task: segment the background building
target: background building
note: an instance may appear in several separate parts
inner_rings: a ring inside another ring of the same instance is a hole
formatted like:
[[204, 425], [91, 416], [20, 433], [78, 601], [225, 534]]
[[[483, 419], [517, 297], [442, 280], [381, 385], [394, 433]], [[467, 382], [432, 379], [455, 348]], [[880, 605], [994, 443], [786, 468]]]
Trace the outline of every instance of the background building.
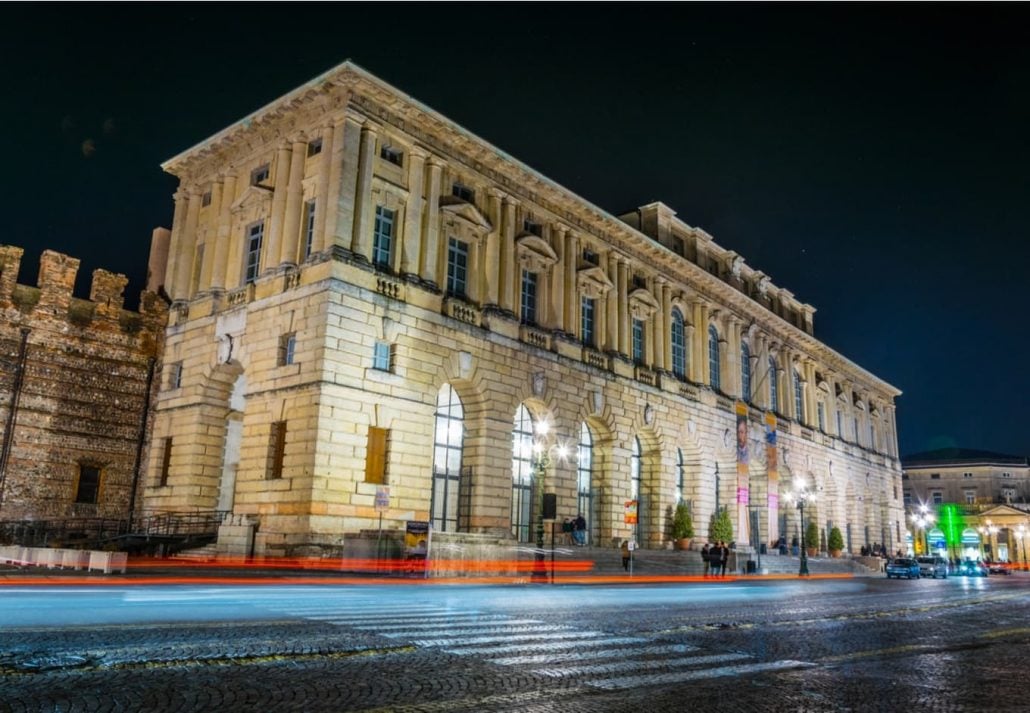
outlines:
[[22, 248], [0, 245], [0, 476], [0, 520], [95, 518], [127, 519], [144, 461], [151, 378], [160, 353], [167, 312], [166, 304], [152, 292], [143, 292], [139, 313], [123, 309], [123, 291], [128, 278], [102, 270], [94, 271], [89, 301], [72, 297], [79, 260], [49, 250], [42, 254], [37, 287], [17, 284]]
[[[915, 540], [932, 549], [946, 549], [953, 554], [960, 549], [963, 556], [992, 558], [1007, 561], [1025, 561], [1027, 538], [1030, 534], [1030, 458], [970, 449], [946, 448], [909, 455], [903, 458], [904, 501]], [[920, 513], [931, 513], [932, 523], [919, 523]], [[956, 523], [949, 528], [949, 520]]]
[[[431, 520], [436, 532], [532, 540], [546, 491], [556, 493], [558, 518], [585, 514], [591, 543], [607, 545], [631, 537], [652, 548], [666, 543], [673, 505], [687, 500], [702, 533], [715, 510], [729, 507], [739, 539], [754, 516], [757, 540], [770, 541], [799, 529], [787, 495], [795, 478], [804, 478], [817, 494], [806, 512], [824, 528], [841, 526], [848, 549], [902, 538], [901, 483], [893, 400], [900, 392], [815, 339], [813, 309], [659, 202], [616, 218], [579, 197], [352, 64], [345, 63], [163, 164], [180, 182], [169, 241], [156, 247], [168, 260], [157, 276], [172, 298], [146, 490], [148, 508], [220, 510], [234, 514], [219, 547], [275, 554], [305, 543], [335, 544], [376, 525], [381, 509], [387, 527], [400, 528], [406, 520]], [[738, 402], [746, 456], [737, 447]], [[636, 502], [637, 523], [627, 522], [627, 502]], [[389, 506], [375, 505], [389, 487]]]

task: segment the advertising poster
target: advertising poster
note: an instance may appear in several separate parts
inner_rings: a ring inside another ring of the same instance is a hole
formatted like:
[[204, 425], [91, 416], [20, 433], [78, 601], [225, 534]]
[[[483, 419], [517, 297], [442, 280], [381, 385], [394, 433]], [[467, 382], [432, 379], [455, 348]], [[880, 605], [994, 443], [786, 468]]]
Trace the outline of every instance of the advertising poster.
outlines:
[[742, 401], [737, 401], [735, 405], [736, 419], [736, 458], [737, 480], [737, 513], [738, 531], [736, 535], [736, 541], [740, 543], [746, 543], [750, 541], [748, 508], [749, 500], [749, 466], [750, 460], [748, 430], [748, 405]]
[[637, 513], [638, 504], [638, 500], [629, 500], [625, 502], [625, 524], [629, 524], [636, 525], [638, 521], [638, 511]]
[[407, 521], [406, 526], [404, 540], [405, 554], [407, 559], [415, 562], [422, 560], [421, 567], [426, 568], [428, 561], [428, 557], [431, 539], [431, 530], [429, 521]]
[[776, 415], [768, 411], [765, 415], [765, 442], [767, 466], [768, 494], [768, 515], [767, 519], [769, 530], [769, 540], [775, 543], [779, 540], [778, 489], [779, 488]]

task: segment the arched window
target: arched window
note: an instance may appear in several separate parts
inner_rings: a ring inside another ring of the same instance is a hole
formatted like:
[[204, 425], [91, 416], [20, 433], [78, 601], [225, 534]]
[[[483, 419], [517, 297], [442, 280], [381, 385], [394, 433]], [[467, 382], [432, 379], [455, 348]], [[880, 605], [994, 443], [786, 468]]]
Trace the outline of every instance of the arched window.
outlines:
[[431, 501], [431, 517], [433, 529], [440, 531], [457, 531], [459, 527], [459, 493], [461, 482], [462, 454], [464, 429], [463, 424], [463, 408], [457, 392], [447, 383], [439, 390], [435, 415], [433, 473]]
[[531, 503], [534, 459], [533, 454], [534, 420], [525, 405], [520, 404], [515, 413], [513, 429], [512, 462], [512, 489], [511, 522], [512, 533], [518, 541], [525, 542], [530, 541]]
[[774, 412], [779, 412], [778, 395], [777, 370], [775, 358], [771, 356], [769, 358], [768, 370], [769, 392], [769, 409]]
[[803, 421], [804, 413], [803, 409], [802, 388], [801, 378], [799, 373], [795, 368], [793, 371], [794, 400], [795, 416], [798, 421]]
[[671, 339], [672, 361], [672, 369], [673, 373], [677, 378], [684, 379], [686, 376], [686, 340], [685, 335], [684, 320], [682, 315], [678, 308], [674, 308], [672, 312]]
[[585, 421], [581, 425], [577, 456], [577, 498], [578, 514], [583, 516], [587, 522], [587, 543], [589, 543], [589, 533], [593, 531], [595, 526], [592, 493], [593, 439], [589, 428]]
[[709, 338], [710, 385], [716, 390], [720, 390], [719, 351], [719, 335], [714, 325], [710, 325], [708, 330]]
[[751, 401], [751, 380], [750, 351], [747, 342], [741, 342], [741, 392], [742, 398], [746, 401]]
[[684, 501], [684, 460], [682, 448], [677, 448], [677, 475], [675, 499], [676, 504]]

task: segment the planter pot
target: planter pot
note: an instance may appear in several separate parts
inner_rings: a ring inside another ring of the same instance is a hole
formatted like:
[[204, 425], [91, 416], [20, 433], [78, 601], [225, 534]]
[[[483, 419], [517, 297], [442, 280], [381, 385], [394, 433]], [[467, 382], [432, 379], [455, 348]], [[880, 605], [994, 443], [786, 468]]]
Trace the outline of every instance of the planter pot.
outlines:
[[818, 553], [818, 548], [808, 547], [806, 549], [807, 556], [811, 558], [812, 557], [816, 557]]
[[840, 558], [842, 554], [842, 550], [836, 549], [830, 549], [829, 552], [830, 557], [835, 558]]
[[675, 541], [676, 549], [681, 550], [689, 550], [691, 542], [691, 538], [682, 538]]

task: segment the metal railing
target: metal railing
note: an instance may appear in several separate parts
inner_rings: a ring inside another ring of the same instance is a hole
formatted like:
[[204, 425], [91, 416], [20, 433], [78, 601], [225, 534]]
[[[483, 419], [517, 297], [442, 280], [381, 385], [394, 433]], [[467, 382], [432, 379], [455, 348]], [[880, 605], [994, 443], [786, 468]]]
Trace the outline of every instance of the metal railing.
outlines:
[[222, 511], [200, 512], [154, 512], [134, 518], [131, 530], [127, 519], [113, 518], [73, 518], [38, 520], [6, 521], [0, 522], [0, 544], [15, 544], [28, 547], [59, 547], [73, 549], [116, 549], [143, 550], [150, 549], [149, 545], [163, 545], [166, 549], [193, 545], [203, 540], [215, 538], [226, 513]]

